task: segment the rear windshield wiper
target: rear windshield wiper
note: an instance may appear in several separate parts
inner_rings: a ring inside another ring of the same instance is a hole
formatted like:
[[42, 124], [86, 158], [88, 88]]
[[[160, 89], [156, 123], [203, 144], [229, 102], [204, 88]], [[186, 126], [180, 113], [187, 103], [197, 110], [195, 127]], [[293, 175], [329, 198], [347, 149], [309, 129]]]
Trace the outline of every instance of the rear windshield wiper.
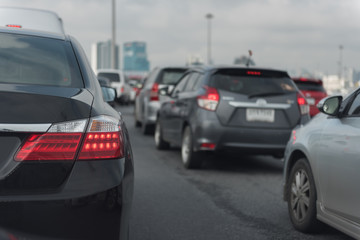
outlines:
[[249, 95], [248, 94], [248, 98], [259, 97], [269, 96], [284, 95], [289, 93], [291, 92], [264, 92], [260, 93], [256, 93]]

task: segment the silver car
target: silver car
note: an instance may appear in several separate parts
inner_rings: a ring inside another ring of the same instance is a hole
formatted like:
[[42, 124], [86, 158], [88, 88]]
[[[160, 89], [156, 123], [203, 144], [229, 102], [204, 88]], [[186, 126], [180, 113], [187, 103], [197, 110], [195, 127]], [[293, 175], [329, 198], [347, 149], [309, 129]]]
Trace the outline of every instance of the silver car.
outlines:
[[284, 199], [288, 204], [288, 209], [291, 221], [295, 228], [303, 232], [311, 232], [317, 229], [319, 220], [355, 238], [360, 239], [360, 190], [358, 186], [360, 179], [360, 151], [358, 147], [360, 140], [360, 88], [344, 99], [340, 96], [334, 96], [323, 99], [319, 102], [318, 107], [321, 112], [306, 125], [293, 130], [292, 134], [286, 148], [285, 155], [284, 178]]
[[134, 110], [135, 126], [138, 127], [142, 126], [142, 133], [147, 134], [153, 133], [157, 115], [161, 100], [157, 91], [162, 88], [167, 86], [170, 88], [174, 86], [178, 82], [180, 78], [187, 69], [186, 67], [155, 67], [144, 81], [143, 86], [138, 95], [135, 99], [135, 112]]

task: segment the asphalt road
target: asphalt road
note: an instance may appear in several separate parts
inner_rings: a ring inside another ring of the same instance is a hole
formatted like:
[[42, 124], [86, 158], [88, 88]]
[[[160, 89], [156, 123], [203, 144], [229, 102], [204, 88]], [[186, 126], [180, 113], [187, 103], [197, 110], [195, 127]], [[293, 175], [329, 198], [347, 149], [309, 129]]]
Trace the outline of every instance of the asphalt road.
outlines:
[[175, 148], [165, 151], [156, 150], [152, 136], [143, 136], [140, 130], [134, 127], [133, 106], [117, 106], [125, 118], [130, 135], [135, 161], [135, 188], [131, 226], [131, 240], [228, 240], [253, 239], [352, 239], [342, 233], [332, 228], [325, 226], [317, 233], [312, 235], [305, 235], [293, 229], [288, 216], [286, 203], [282, 199], [282, 172], [283, 164], [281, 160], [275, 158], [263, 156], [250, 156], [232, 155], [209, 157], [201, 170], [185, 170], [182, 166], [179, 149]]

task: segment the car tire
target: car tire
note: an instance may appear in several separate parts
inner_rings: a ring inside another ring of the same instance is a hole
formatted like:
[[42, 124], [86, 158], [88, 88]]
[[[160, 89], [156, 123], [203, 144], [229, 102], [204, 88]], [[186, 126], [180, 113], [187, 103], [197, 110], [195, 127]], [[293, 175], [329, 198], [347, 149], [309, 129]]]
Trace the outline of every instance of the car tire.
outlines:
[[308, 162], [304, 157], [295, 163], [291, 170], [290, 175], [287, 181], [287, 194], [288, 210], [291, 222], [296, 229], [302, 232], [308, 233], [313, 232], [318, 228], [319, 223], [316, 217], [316, 191], [315, 184], [312, 172], [310, 166]]
[[202, 161], [200, 157], [200, 153], [193, 150], [193, 137], [191, 129], [189, 126], [186, 126], [183, 132], [182, 142], [181, 147], [181, 156], [184, 167], [188, 169], [196, 169], [201, 167], [202, 163]]
[[152, 134], [154, 130], [154, 126], [149, 124], [147, 124], [144, 122], [143, 121], [141, 125], [142, 129], [142, 133], [145, 135], [149, 135]]
[[162, 129], [161, 125], [159, 121], [157, 121], [155, 126], [155, 130], [154, 137], [156, 148], [159, 150], [164, 150], [169, 149], [170, 145], [170, 144], [163, 139], [162, 133]]

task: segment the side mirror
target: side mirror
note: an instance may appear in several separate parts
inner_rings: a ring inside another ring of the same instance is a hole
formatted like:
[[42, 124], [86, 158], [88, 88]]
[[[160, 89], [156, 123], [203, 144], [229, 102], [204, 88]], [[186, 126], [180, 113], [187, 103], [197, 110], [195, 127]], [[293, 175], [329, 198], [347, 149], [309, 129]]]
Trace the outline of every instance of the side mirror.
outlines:
[[111, 106], [114, 106], [114, 102], [116, 97], [116, 91], [115, 89], [110, 87], [106, 87], [102, 86], [101, 89], [102, 89], [103, 97], [104, 101], [108, 102]]
[[169, 88], [167, 85], [166, 87], [160, 88], [158, 91], [159, 94], [163, 96], [169, 96]]
[[319, 110], [321, 112], [331, 116], [336, 116], [339, 114], [339, 110], [342, 102], [342, 96], [331, 96], [321, 100], [317, 105], [317, 107]]

